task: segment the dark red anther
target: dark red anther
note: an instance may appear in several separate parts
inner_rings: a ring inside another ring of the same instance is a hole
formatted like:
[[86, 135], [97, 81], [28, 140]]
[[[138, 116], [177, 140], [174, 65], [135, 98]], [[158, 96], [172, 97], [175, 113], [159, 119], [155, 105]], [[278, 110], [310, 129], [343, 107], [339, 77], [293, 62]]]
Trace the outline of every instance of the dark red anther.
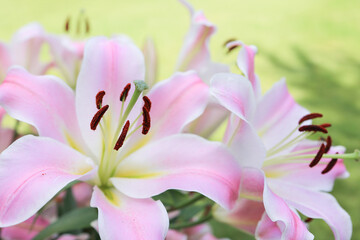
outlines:
[[124, 126], [120, 135], [114, 147], [114, 148], [117, 152], [121, 146], [122, 147], [123, 144], [127, 135], [128, 129], [129, 131], [130, 122], [128, 119]]
[[70, 17], [67, 17], [65, 24], [65, 32], [68, 32], [69, 31], [70, 23]]
[[304, 125], [306, 126], [301, 126], [299, 129], [300, 132], [306, 131], [309, 132], [309, 131], [318, 132], [328, 133], [327, 129], [318, 125]]
[[106, 105], [104, 106], [96, 112], [96, 113], [92, 119], [90, 124], [90, 128], [93, 130], [97, 130], [96, 129], [101, 119], [107, 110], [108, 110], [109, 106], [110, 105]]
[[331, 127], [331, 124], [329, 123], [326, 123], [319, 125], [324, 128], [325, 128]]
[[306, 223], [310, 223], [313, 219], [314, 218], [307, 218], [303, 221]]
[[[328, 164], [325, 169], [320, 173], [325, 174], [332, 170], [333, 168], [336, 164], [338, 160], [338, 158], [333, 158]], [[338, 154], [337, 152], [336, 154]]]
[[332, 140], [330, 136], [328, 136], [326, 140], [326, 144], [325, 151], [323, 152], [327, 153], [329, 151], [332, 144]]
[[143, 99], [144, 103], [144, 107], [149, 111], [147, 112], [150, 112], [151, 106], [152, 103], [151, 103], [150, 99], [146, 96], [144, 96]]
[[102, 106], [102, 101], [105, 94], [105, 91], [99, 91], [96, 96], [96, 106], [99, 110]]
[[143, 123], [142, 134], [146, 135], [150, 129], [151, 124], [151, 120], [150, 115], [148, 109], [147, 110], [144, 106], [143, 109]]
[[303, 117], [299, 120], [299, 125], [305, 121], [308, 120], [322, 117], [323, 115], [319, 113], [312, 113], [308, 114]]
[[120, 101], [124, 102], [125, 100], [126, 102], [126, 99], [131, 88], [131, 84], [129, 82], [124, 88], [120, 96]]
[[234, 45], [228, 48], [228, 52], [226, 53], [229, 53], [235, 49], [239, 47], [239, 45]]
[[325, 145], [323, 144], [321, 144], [321, 146], [316, 155], [309, 165], [310, 168], [311, 166], [311, 168], [317, 165], [320, 161], [325, 151]]
[[228, 43], [235, 41], [237, 40], [234, 38], [230, 38], [232, 39], [228, 39], [228, 40], [224, 42], [223, 46], [226, 47]]

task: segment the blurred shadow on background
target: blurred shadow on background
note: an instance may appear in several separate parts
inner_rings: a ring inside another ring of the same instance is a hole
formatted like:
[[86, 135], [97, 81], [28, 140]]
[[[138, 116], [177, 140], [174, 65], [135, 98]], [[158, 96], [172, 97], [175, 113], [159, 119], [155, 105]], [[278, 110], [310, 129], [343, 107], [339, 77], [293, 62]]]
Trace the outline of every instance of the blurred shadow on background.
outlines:
[[[336, 67], [331, 68], [322, 63], [317, 63], [311, 59], [311, 54], [295, 46], [293, 49], [297, 61], [291, 61], [287, 62], [274, 55], [265, 53], [266, 56], [275, 67], [284, 72], [291, 89], [295, 89], [301, 92], [299, 102], [305, 107], [314, 112], [320, 112], [324, 114], [323, 121], [329, 121], [333, 126], [329, 131], [334, 140], [334, 144], [345, 145], [350, 153], [355, 149], [360, 149], [360, 61], [348, 56], [341, 56], [336, 58]], [[360, 214], [359, 210], [360, 188], [360, 163], [353, 161], [347, 161], [346, 165], [351, 177], [347, 179], [336, 181], [333, 194], [342, 206], [351, 216], [353, 223], [353, 239], [360, 239]], [[315, 235], [317, 239], [333, 239], [332, 233], [324, 222], [320, 221], [316, 221], [310, 224], [310, 229]]]
[[[360, 62], [345, 56], [337, 60], [338, 65], [338, 69], [328, 69], [324, 64], [315, 63], [305, 51], [298, 48], [294, 48], [294, 53], [298, 61], [295, 63], [288, 63], [273, 55], [266, 54], [272, 64], [284, 71], [284, 75], [287, 76], [287, 82], [293, 88], [297, 88], [301, 93], [299, 101], [301, 104], [312, 111], [324, 113], [324, 117], [322, 120], [331, 122], [334, 126], [330, 132], [334, 139], [335, 144], [345, 145], [350, 152], [360, 147], [360, 142], [359, 138], [360, 134]], [[343, 74], [348, 72], [350, 70], [351, 74]]]

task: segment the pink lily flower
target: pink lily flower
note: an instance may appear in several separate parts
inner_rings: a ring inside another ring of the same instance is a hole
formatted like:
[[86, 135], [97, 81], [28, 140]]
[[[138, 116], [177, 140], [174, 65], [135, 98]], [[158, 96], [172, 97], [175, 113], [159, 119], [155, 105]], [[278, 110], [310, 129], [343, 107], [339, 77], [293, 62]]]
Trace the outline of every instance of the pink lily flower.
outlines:
[[9, 45], [0, 41], [0, 80], [3, 80], [9, 67], [13, 65], [18, 65], [22, 66], [32, 73], [35, 74], [44, 74], [51, 67], [51, 63], [42, 63], [39, 58], [40, 58], [40, 53], [44, 44], [46, 40], [46, 34], [44, 30], [40, 24], [36, 23], [31, 23], [26, 25], [17, 31], [14, 35]]
[[[350, 217], [340, 206], [334, 197], [326, 192], [331, 191], [335, 179], [349, 176], [342, 159], [349, 158], [359, 158], [359, 153], [343, 154], [345, 149], [340, 146], [331, 147], [331, 138], [327, 138], [326, 142], [305, 140], [314, 132], [320, 132], [327, 133], [328, 124], [316, 125], [311, 125], [311, 119], [321, 117], [321, 114], [311, 114], [305, 109], [296, 103], [288, 91], [284, 80], [279, 81], [263, 97], [256, 97], [257, 85], [248, 78], [240, 75], [223, 73], [215, 75], [211, 82], [211, 91], [221, 104], [232, 113], [227, 128], [223, 141], [233, 153], [242, 167], [242, 180], [239, 199], [235, 207], [230, 212], [219, 210], [217, 214], [218, 219], [233, 225], [245, 231], [255, 235], [257, 239], [313, 239], [313, 235], [307, 230], [306, 225], [299, 216], [297, 211], [312, 219], [322, 219], [330, 226], [336, 239], [350, 239], [352, 231], [352, 225]], [[238, 62], [247, 62], [247, 70], [251, 69], [254, 53], [245, 45], [244, 50], [251, 54], [239, 55], [239, 58], [246, 56], [248, 60], [238, 59]], [[248, 73], [245, 69], [245, 76], [254, 76], [253, 72]]]
[[212, 62], [209, 49], [209, 42], [211, 37], [216, 31], [216, 27], [207, 19], [202, 11], [195, 11], [193, 7], [185, 0], [179, 0], [188, 10], [190, 14], [191, 18], [191, 23], [190, 28], [185, 38], [183, 47], [180, 52], [176, 69], [180, 71], [195, 70], [204, 81], [208, 83], [214, 74], [220, 72], [228, 72], [229, 68], [227, 65], [218, 63]]
[[[191, 18], [191, 23], [190, 28], [185, 38], [184, 43], [180, 52], [176, 69], [180, 71], [195, 70], [208, 85], [212, 76], [217, 73], [224, 72], [229, 72], [229, 65], [218, 63], [212, 61], [209, 48], [209, 40], [216, 31], [216, 26], [207, 19], [202, 11], [195, 11], [193, 7], [185, 0], [179, 0], [187, 9], [189, 11]], [[188, 126], [187, 131], [206, 137], [210, 136], [217, 127], [224, 121], [227, 116], [227, 112], [223, 110], [223, 108], [216, 103], [213, 98], [210, 98], [207, 107], [201, 117]]]
[[224, 207], [231, 208], [237, 198], [240, 179], [238, 166], [231, 155], [222, 144], [209, 142], [192, 134], [179, 134], [185, 125], [200, 115], [205, 107], [208, 96], [208, 88], [194, 72], [178, 73], [155, 86], [142, 101], [138, 99], [145, 88], [144, 82], [138, 81], [133, 85], [133, 80], [144, 79], [144, 60], [140, 50], [132, 43], [121, 38], [108, 40], [100, 37], [89, 40], [85, 48], [84, 58], [77, 82], [76, 93], [59, 78], [51, 76], [35, 76], [18, 67], [10, 70], [4, 82], [0, 87], [0, 103], [12, 117], [33, 125], [37, 128], [40, 136], [25, 136], [15, 142], [0, 155], [0, 185], [4, 186], [0, 193], [0, 227], [10, 226], [25, 220], [34, 214], [61, 189], [74, 180], [84, 181], [94, 186], [91, 202], [92, 207], [98, 208], [98, 218], [99, 232], [102, 239], [115, 239], [120, 235], [125, 239], [163, 239], [166, 235], [169, 223], [167, 213], [161, 202], [150, 198], [169, 189], [178, 189], [188, 191], [196, 191], [212, 199]]

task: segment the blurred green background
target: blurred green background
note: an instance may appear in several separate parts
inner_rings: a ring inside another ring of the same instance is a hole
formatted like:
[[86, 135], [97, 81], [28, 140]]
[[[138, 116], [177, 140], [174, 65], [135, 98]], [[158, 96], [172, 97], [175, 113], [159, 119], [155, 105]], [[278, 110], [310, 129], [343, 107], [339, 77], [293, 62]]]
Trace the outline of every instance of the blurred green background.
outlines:
[[[360, 0], [305, 0], [301, 1], [267, 0], [240, 1], [236, 0], [191, 0], [195, 9], [202, 9], [209, 20], [218, 25], [218, 31], [211, 41], [211, 48], [214, 60], [235, 64], [236, 54], [226, 55], [222, 43], [231, 38], [236, 38], [248, 44], [255, 44], [259, 50], [256, 60], [256, 70], [262, 81], [263, 90], [269, 89], [271, 85], [282, 77], [286, 77], [291, 93], [295, 96], [296, 100], [311, 111], [324, 113], [325, 121], [333, 123], [330, 133], [336, 144], [345, 145], [349, 151], [360, 147], [360, 16]], [[27, 23], [35, 21], [40, 22], [48, 32], [63, 33], [66, 16], [76, 17], [80, 9], [85, 9], [91, 23], [91, 35], [99, 35], [128, 34], [140, 47], [146, 37], [153, 37], [159, 54], [160, 79], [167, 78], [173, 72], [176, 59], [189, 25], [189, 16], [185, 8], [175, 0], [153, 0], [111, 1], [85, 0], [81, 1], [67, 0], [58, 1], [40, 0], [27, 1], [23, 0], [3, 1], [0, 8], [0, 40], [9, 41], [16, 30]], [[346, 164], [351, 175], [349, 179], [337, 181], [333, 193], [340, 203], [351, 215], [354, 226], [353, 239], [360, 239], [360, 163], [349, 160]], [[317, 239], [334, 239], [330, 230], [321, 220], [315, 220], [309, 226]], [[224, 236], [224, 228], [232, 239], [243, 239], [235, 230], [231, 231], [223, 226], [216, 232]]]

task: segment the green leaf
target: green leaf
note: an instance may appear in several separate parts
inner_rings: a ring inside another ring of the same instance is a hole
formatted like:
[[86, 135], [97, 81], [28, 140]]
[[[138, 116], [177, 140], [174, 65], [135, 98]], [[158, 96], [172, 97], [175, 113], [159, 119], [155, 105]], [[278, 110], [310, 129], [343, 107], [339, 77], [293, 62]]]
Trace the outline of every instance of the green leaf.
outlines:
[[153, 197], [154, 200], [160, 200], [164, 205], [169, 206], [174, 206], [183, 201], [187, 199], [188, 197], [187, 195], [180, 192], [181, 191], [173, 190], [168, 190], [163, 193]]
[[91, 222], [97, 219], [98, 216], [96, 208], [87, 207], [85, 208], [78, 208], [61, 216], [58, 220], [50, 225], [39, 233], [33, 240], [40, 240], [45, 239], [53, 234], [81, 229], [89, 227]]
[[256, 238], [255, 237], [239, 230], [234, 227], [224, 223], [217, 221], [214, 219], [212, 219], [209, 223], [213, 231], [214, 235], [218, 238], [240, 239], [243, 240], [253, 240]]
[[77, 208], [77, 204], [72, 192], [72, 190], [73, 189], [69, 188], [66, 190], [66, 194], [64, 199], [63, 202], [59, 203], [58, 206], [58, 215], [61, 216], [68, 212], [72, 211], [72, 210]]

